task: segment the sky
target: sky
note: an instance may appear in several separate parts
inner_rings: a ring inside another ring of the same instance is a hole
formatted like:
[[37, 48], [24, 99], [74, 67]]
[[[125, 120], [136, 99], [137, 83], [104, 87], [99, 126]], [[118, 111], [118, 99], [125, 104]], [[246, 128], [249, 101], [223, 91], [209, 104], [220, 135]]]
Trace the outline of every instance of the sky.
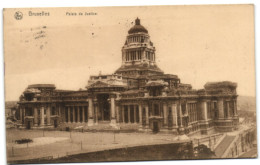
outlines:
[[[156, 49], [157, 65], [166, 73], [178, 75], [182, 83], [190, 83], [194, 89], [201, 89], [206, 82], [225, 81], [237, 82], [238, 86], [237, 91], [238, 95], [255, 96], [254, 26], [254, 9], [252, 5], [207, 5], [203, 6], [168, 6], [134, 7], [64, 8], [19, 9], [23, 16], [22, 20], [16, 20], [14, 16], [17, 9], [4, 9], [4, 50], [5, 72], [5, 101], [17, 100], [29, 84], [48, 83], [55, 84], [57, 89], [68, 89], [77, 90], [86, 86], [90, 75], [95, 75], [101, 72], [105, 74], [113, 73], [121, 64], [121, 49], [124, 44], [128, 31], [133, 25], [136, 18], [140, 18], [142, 25], [147, 29]], [[49, 16], [29, 16], [29, 11], [49, 13]], [[85, 12], [97, 13], [97, 15], [84, 15]], [[67, 15], [76, 12], [77, 16]], [[77, 15], [80, 11], [83, 15]]]

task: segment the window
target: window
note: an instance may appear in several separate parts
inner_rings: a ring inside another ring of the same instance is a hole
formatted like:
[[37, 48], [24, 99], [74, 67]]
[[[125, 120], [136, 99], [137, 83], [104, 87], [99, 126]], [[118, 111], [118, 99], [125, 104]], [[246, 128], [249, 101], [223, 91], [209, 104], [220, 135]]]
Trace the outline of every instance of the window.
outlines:
[[52, 107], [51, 114], [52, 115], [56, 115], [55, 107]]
[[159, 106], [158, 104], [154, 104], [154, 116], [159, 116], [160, 115]]

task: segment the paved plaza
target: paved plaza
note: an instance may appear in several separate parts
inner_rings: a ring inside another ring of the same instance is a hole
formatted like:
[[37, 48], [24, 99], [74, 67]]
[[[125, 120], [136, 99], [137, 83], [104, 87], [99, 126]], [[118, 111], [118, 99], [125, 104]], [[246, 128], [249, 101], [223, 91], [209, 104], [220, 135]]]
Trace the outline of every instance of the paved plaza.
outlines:
[[[9, 129], [6, 131], [7, 139], [7, 155], [8, 161], [23, 160], [29, 159], [40, 158], [51, 156], [55, 158], [79, 153], [99, 151], [109, 149], [137, 146], [140, 145], [159, 144], [179, 142], [185, 140], [171, 134], [163, 134], [141, 133], [128, 133], [98, 132], [94, 133], [88, 132], [77, 132], [55, 131], [31, 130], [21, 130]], [[33, 140], [33, 143], [23, 144], [16, 144], [14, 140], [22, 139], [24, 138], [29, 138]]]

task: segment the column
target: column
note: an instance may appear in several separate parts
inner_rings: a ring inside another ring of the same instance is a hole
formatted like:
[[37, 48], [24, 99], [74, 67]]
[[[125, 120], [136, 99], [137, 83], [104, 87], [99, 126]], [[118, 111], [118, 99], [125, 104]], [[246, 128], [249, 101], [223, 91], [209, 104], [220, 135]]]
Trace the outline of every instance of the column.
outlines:
[[121, 122], [120, 121], [119, 110], [119, 105], [116, 105], [116, 113], [117, 123]]
[[234, 116], [238, 116], [237, 113], [237, 107], [236, 100], [233, 101], [234, 105]]
[[71, 121], [70, 111], [71, 107], [68, 106], [67, 108], [68, 112], [68, 123], [72, 122]]
[[111, 105], [111, 121], [110, 125], [115, 125], [116, 124], [115, 113], [115, 97], [113, 96], [110, 97]]
[[128, 105], [128, 123], [131, 123], [130, 118], [131, 120], [130, 115], [130, 105]]
[[26, 113], [26, 108], [24, 106], [23, 109], [23, 124], [25, 124], [25, 118], [26, 114], [25, 111]]
[[61, 112], [60, 117], [61, 115], [64, 123], [66, 122], [66, 112], [65, 107], [60, 105]]
[[139, 104], [139, 109], [138, 107], [139, 111], [139, 123], [141, 127], [142, 125], [142, 106], [143, 105]]
[[146, 121], [146, 128], [149, 128], [149, 110], [148, 105], [145, 105]]
[[22, 107], [19, 107], [20, 119], [21, 123], [23, 123], [23, 112]]
[[73, 123], [75, 123], [75, 108], [76, 107], [72, 106], [73, 116], [72, 115], [73, 119]]
[[181, 104], [182, 103], [178, 104], [179, 109], [180, 121], [179, 134], [184, 134], [184, 130], [185, 130], [183, 126], [183, 119], [182, 108]]
[[62, 116], [61, 113], [61, 105], [58, 105], [59, 109], [59, 116], [61, 117]]
[[122, 122], [125, 123], [125, 111], [124, 107], [125, 107], [124, 105], [122, 109], [121, 107], [122, 115]]
[[227, 101], [226, 103], [227, 107], [227, 118], [230, 118], [230, 110], [229, 103], [231, 102]]
[[34, 108], [34, 126], [37, 126], [38, 124], [38, 110], [36, 106]]
[[224, 109], [223, 102], [223, 98], [218, 98], [217, 105], [218, 113], [218, 117], [219, 119], [223, 119], [224, 117]]
[[40, 113], [41, 121], [40, 125], [43, 126], [44, 126], [44, 106], [42, 106], [40, 110], [41, 115]]
[[85, 106], [82, 106], [82, 123], [85, 123]]
[[88, 101], [88, 126], [93, 126], [93, 102], [92, 98], [89, 98]]
[[142, 55], [141, 56], [143, 57], [141, 57], [143, 61], [145, 58], [145, 49], [142, 50]]
[[94, 117], [95, 115], [95, 124], [98, 124], [98, 117], [99, 107], [97, 103], [94, 105], [95, 113]]
[[167, 127], [167, 104], [165, 103], [163, 103], [163, 123], [164, 127]]
[[136, 105], [134, 105], [134, 123], [136, 123]]
[[180, 127], [183, 127], [182, 118], [182, 109], [181, 104], [179, 104], [179, 108], [180, 120]]
[[177, 110], [177, 106], [178, 105], [174, 104], [172, 106], [172, 114], [173, 120], [172, 118], [173, 123], [173, 127], [177, 127], [178, 125], [178, 121]]
[[80, 110], [78, 105], [77, 108], [77, 122], [80, 123]]
[[203, 116], [202, 117], [203, 120], [207, 121], [208, 120], [207, 109], [207, 102], [206, 101], [202, 101], [201, 103], [202, 113]]
[[46, 114], [47, 120], [47, 124], [48, 126], [51, 125], [50, 121], [51, 123], [50, 112], [50, 105], [47, 106]]

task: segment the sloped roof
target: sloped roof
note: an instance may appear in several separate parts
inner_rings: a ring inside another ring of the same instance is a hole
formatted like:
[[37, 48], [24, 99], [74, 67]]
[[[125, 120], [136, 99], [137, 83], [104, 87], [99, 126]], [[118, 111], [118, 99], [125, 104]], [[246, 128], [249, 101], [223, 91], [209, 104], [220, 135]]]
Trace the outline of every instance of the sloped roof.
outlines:
[[232, 82], [228, 81], [224, 81], [220, 82], [207, 82], [204, 86], [205, 89], [209, 89], [224, 88], [228, 88], [226, 87], [231, 88], [235, 88], [237, 87], [237, 83]]

